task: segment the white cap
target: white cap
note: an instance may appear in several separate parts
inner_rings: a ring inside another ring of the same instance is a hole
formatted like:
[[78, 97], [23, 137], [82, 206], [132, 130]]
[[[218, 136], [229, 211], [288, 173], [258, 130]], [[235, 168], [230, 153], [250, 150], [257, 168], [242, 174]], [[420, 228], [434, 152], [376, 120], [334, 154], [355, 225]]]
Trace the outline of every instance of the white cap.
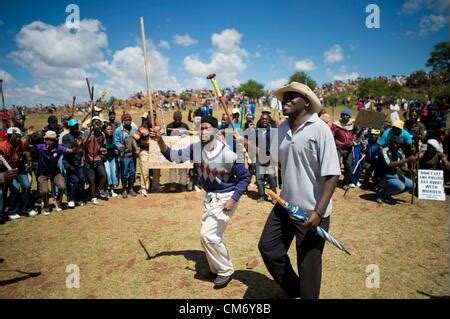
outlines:
[[22, 133], [19, 128], [15, 127], [9, 127], [7, 130], [7, 135], [17, 134], [21, 136], [22, 136]]
[[93, 118], [92, 116], [92, 121], [91, 122], [95, 121], [96, 120], [100, 120], [98, 121], [103, 122], [103, 119], [98, 116], [94, 116]]
[[427, 144], [431, 145], [436, 151], [442, 153], [443, 151], [443, 149], [440, 143], [435, 139], [429, 139], [427, 142]]

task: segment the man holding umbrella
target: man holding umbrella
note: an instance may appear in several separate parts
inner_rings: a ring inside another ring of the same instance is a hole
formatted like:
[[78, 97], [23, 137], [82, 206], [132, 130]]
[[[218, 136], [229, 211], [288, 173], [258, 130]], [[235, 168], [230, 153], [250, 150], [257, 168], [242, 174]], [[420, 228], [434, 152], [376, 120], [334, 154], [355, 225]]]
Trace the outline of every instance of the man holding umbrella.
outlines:
[[[280, 204], [276, 204], [272, 210], [267, 220], [259, 242], [259, 248], [265, 264], [274, 279], [290, 297], [313, 298], [318, 298], [320, 293], [322, 265], [321, 259], [325, 241], [314, 231], [319, 226], [328, 231], [332, 207], [331, 198], [336, 186], [340, 173], [339, 161], [331, 130], [317, 115], [321, 108], [320, 101], [312, 90], [304, 84], [293, 82], [274, 92], [275, 97], [282, 101], [283, 114], [289, 118], [281, 124], [278, 130], [278, 158], [280, 162], [283, 185], [281, 197], [297, 206], [307, 214], [308, 220], [302, 224], [292, 219]], [[288, 249], [295, 236], [296, 240], [298, 275], [294, 272], [288, 254]]]

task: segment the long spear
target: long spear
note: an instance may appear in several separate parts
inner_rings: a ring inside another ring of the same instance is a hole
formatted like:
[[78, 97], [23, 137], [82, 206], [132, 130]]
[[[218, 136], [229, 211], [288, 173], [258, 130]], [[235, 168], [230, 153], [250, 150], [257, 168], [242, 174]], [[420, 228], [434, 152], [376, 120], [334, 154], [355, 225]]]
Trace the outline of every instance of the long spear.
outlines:
[[[308, 220], [308, 216], [298, 207], [286, 201], [279, 196], [271, 190], [267, 190], [267, 194], [273, 199], [275, 200], [289, 212], [290, 218], [304, 222]], [[317, 234], [341, 250], [345, 251], [347, 254], [351, 255], [345, 246], [339, 242], [320, 226], [317, 226], [316, 230]]]

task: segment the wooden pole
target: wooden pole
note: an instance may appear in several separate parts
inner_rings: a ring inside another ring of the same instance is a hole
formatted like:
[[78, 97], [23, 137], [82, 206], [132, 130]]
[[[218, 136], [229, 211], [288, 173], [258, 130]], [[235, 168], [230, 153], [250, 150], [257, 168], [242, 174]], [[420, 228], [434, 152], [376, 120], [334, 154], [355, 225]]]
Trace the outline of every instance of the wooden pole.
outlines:
[[151, 122], [152, 128], [156, 128], [155, 127], [153, 112], [153, 108], [152, 97], [150, 87], [150, 82], [148, 66], [147, 57], [147, 52], [146, 41], [144, 23], [144, 18], [140, 16], [140, 23], [142, 40], [144, 59], [146, 77], [147, 91], [149, 103], [149, 108], [151, 116]]
[[2, 98], [2, 104], [4, 110], [5, 108], [5, 103], [3, 89], [3, 79], [0, 79], [0, 90]]

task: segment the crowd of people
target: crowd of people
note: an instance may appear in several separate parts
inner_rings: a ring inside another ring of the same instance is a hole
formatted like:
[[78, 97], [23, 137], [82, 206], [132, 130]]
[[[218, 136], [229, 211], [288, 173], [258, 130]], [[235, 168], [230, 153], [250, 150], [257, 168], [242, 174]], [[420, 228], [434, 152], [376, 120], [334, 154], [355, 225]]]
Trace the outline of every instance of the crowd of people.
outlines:
[[[151, 113], [143, 114], [138, 125], [134, 123], [130, 114], [124, 112], [118, 122], [114, 111], [109, 111], [107, 120], [101, 117], [102, 109], [96, 107], [92, 117], [82, 122], [63, 114], [59, 119], [54, 115], [48, 116], [48, 125], [37, 131], [25, 125], [26, 116], [24, 111], [15, 112], [11, 117], [2, 116], [0, 135], [0, 154], [15, 173], [13, 179], [10, 171], [2, 180], [0, 202], [3, 218], [12, 220], [25, 216], [35, 216], [39, 210], [46, 216], [53, 210], [48, 201], [51, 196], [55, 198], [53, 208], [57, 211], [63, 210], [62, 199], [65, 194], [68, 209], [88, 203], [96, 205], [100, 199], [107, 200], [120, 194], [124, 198], [162, 191], [160, 180], [161, 170], [149, 168], [149, 133], [152, 127]], [[374, 110], [369, 99], [366, 106], [360, 107], [360, 102], [352, 107], [345, 107], [337, 121], [333, 122], [328, 114], [322, 110], [319, 115], [330, 127], [342, 167], [343, 175], [342, 185], [344, 189], [359, 187], [376, 189], [379, 203], [404, 190], [412, 190], [413, 167], [441, 169], [445, 170], [445, 180], [449, 179], [448, 164], [449, 141], [444, 107], [426, 100], [422, 105], [416, 101], [393, 101], [397, 107], [391, 108], [391, 124], [380, 127], [357, 127], [352, 114], [362, 109]], [[256, 118], [257, 99], [244, 99], [230, 105], [234, 107], [227, 114], [220, 112], [218, 118], [218, 128], [222, 133], [222, 139], [234, 152], [238, 152], [239, 144], [243, 149], [243, 159], [255, 182], [250, 184], [257, 188], [257, 198], [259, 202], [269, 200], [264, 193], [267, 184], [273, 192], [282, 185], [278, 164], [271, 160], [270, 154], [276, 153], [274, 138], [283, 119], [278, 109], [262, 107], [260, 118]], [[169, 191], [188, 191], [201, 189], [197, 169], [169, 169]], [[173, 121], [164, 128], [154, 112], [153, 119], [155, 126], [168, 136], [189, 134], [190, 125], [183, 122], [180, 103], [173, 110]], [[200, 107], [189, 111], [188, 122], [192, 122], [194, 131], [199, 129], [202, 117], [213, 116], [213, 108], [206, 98]], [[242, 143], [238, 143], [233, 128], [244, 138]], [[140, 175], [138, 193], [134, 188], [137, 175]], [[36, 180], [36, 190], [31, 192], [32, 179]], [[4, 163], [0, 163], [2, 172], [8, 171]]]
[[[188, 122], [192, 122], [192, 127], [183, 121], [180, 105], [173, 113], [173, 121], [166, 126], [161, 124], [156, 112], [143, 114], [138, 126], [129, 113], [124, 112], [118, 122], [114, 110], [109, 110], [107, 119], [102, 118], [102, 108], [93, 107], [91, 117], [81, 122], [65, 114], [59, 119], [54, 115], [48, 116], [48, 125], [39, 130], [25, 126], [26, 116], [23, 112], [15, 112], [10, 119], [4, 111], [0, 116], [0, 205], [3, 221], [35, 216], [40, 212], [44, 215], [63, 210], [63, 196], [67, 198], [67, 208], [72, 209], [90, 203], [94, 205], [111, 197], [148, 196], [149, 191], [158, 192], [162, 190], [160, 183], [161, 171], [150, 166], [150, 147], [155, 147], [168, 161], [177, 163], [193, 161], [193, 169], [169, 169], [169, 191], [181, 190], [188, 191], [202, 187], [205, 192], [200, 237], [214, 283], [214, 288], [224, 288], [231, 280], [234, 268], [228, 249], [223, 240], [224, 233], [241, 197], [246, 193], [250, 198], [251, 179], [255, 178], [258, 202], [269, 200], [275, 204], [268, 217], [259, 241], [258, 247], [266, 267], [274, 279], [290, 297], [318, 298], [320, 293], [322, 263], [321, 259], [325, 241], [316, 231], [319, 227], [326, 232], [329, 228], [332, 209], [331, 200], [340, 176], [344, 175], [340, 186], [347, 192], [350, 188], [363, 187], [374, 190], [378, 205], [392, 200], [392, 196], [405, 191], [415, 192], [414, 182], [418, 168], [444, 170], [445, 181], [449, 180], [450, 164], [448, 157], [450, 149], [450, 139], [446, 121], [447, 106], [430, 101], [403, 104], [403, 114], [396, 108], [389, 108], [391, 115], [384, 124], [361, 127], [352, 115], [363, 109], [355, 105], [343, 109], [338, 120], [333, 121], [314, 92], [304, 84], [293, 82], [273, 92], [282, 105], [283, 120], [277, 108], [263, 107], [257, 119], [257, 100], [250, 99], [238, 104], [231, 103], [232, 109], [219, 112], [220, 120], [213, 116], [214, 109], [206, 102], [188, 114]], [[305, 213], [306, 219], [299, 220], [286, 213], [280, 203], [266, 197], [266, 185], [274, 194], [280, 188], [282, 198]], [[198, 134], [198, 141], [179, 149], [168, 147], [163, 136]], [[295, 237], [297, 241], [298, 270], [300, 277], [294, 272], [288, 254], [290, 244]], [[135, 193], [135, 186], [138, 170], [140, 177], [140, 191]], [[36, 191], [32, 192], [32, 178], [36, 181]], [[50, 197], [55, 198], [51, 209]]]

